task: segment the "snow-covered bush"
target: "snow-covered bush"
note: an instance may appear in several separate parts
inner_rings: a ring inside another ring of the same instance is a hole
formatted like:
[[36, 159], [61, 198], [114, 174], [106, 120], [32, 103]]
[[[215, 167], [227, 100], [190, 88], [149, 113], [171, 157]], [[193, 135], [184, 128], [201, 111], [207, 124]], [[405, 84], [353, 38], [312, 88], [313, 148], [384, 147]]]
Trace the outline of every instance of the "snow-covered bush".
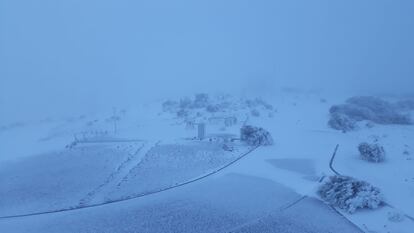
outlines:
[[332, 113], [330, 119], [328, 122], [328, 125], [332, 128], [338, 130], [340, 130], [344, 132], [350, 131], [356, 129], [356, 121], [350, 118], [346, 115], [338, 113]]
[[231, 152], [234, 151], [234, 146], [230, 145], [232, 144], [224, 143], [222, 146], [222, 148], [223, 150]]
[[245, 105], [250, 108], [252, 108], [257, 107], [260, 103], [261, 102], [257, 100], [259, 99], [250, 100], [252, 99], [248, 99], [245, 101]]
[[211, 104], [207, 106], [206, 109], [207, 112], [214, 113], [220, 111], [220, 105], [217, 104], [213, 105], [212, 106]]
[[200, 93], [198, 94], [196, 94], [195, 97], [193, 104], [193, 107], [196, 108], [203, 108], [207, 107], [207, 106], [209, 103], [209, 98], [208, 94]]
[[180, 99], [179, 107], [182, 109], [188, 108], [191, 107], [192, 103], [191, 99], [187, 97], [183, 97], [185, 98]]
[[393, 104], [381, 99], [377, 97], [367, 96], [361, 96], [359, 97], [353, 97], [347, 100], [347, 104], [353, 105], [365, 109], [366, 113], [368, 113], [363, 120], [369, 120], [379, 124], [412, 124], [411, 120], [409, 116], [401, 112]]
[[346, 115], [350, 118], [357, 121], [368, 120], [380, 124], [410, 124], [411, 120], [409, 116], [401, 112], [392, 104], [377, 97], [365, 96], [360, 97], [353, 97], [347, 100], [345, 104], [332, 106], [330, 110], [330, 114], [338, 113]]
[[367, 182], [358, 180], [352, 177], [336, 175], [337, 176], [332, 176], [323, 184], [319, 187], [318, 191], [318, 195], [325, 201], [334, 206], [336, 206], [350, 213], [354, 213], [358, 209], [362, 209], [366, 208], [371, 209], [375, 209], [379, 207], [383, 202], [383, 197], [379, 189], [373, 186]]
[[179, 109], [181, 110], [177, 111], [177, 117], [182, 118], [183, 118], [187, 117], [189, 113], [188, 112], [188, 111], [184, 109]]
[[271, 145], [273, 144], [273, 140], [269, 132], [263, 129], [263, 128], [247, 125], [246, 125], [241, 128], [241, 140], [249, 145], [254, 146], [260, 146], [260, 145], [264, 146]]
[[363, 159], [368, 161], [371, 162], [376, 162], [376, 163], [384, 161], [385, 157], [385, 151], [383, 147], [377, 144], [361, 143], [360, 145], [359, 143], [358, 149], [360, 153], [360, 155]]
[[[335, 105], [330, 108], [331, 119], [333, 123], [334, 123], [338, 120], [334, 118], [338, 118], [339, 120], [343, 120], [345, 116], [349, 119], [355, 121], [354, 122], [367, 120], [379, 124], [412, 124], [412, 121], [409, 115], [405, 112], [404, 108], [409, 108], [409, 103], [402, 103], [398, 105], [390, 103], [386, 101], [376, 97], [368, 96], [360, 96], [358, 97], [353, 97], [347, 100], [345, 104]], [[335, 128], [336, 124], [329, 124], [331, 127]], [[343, 128], [337, 127], [336, 129], [344, 130]]]
[[405, 111], [414, 111], [414, 100], [402, 100], [404, 101], [399, 101], [394, 104], [395, 108]]
[[265, 103], [262, 105], [266, 108], [264, 109], [270, 110], [274, 110], [274, 109], [273, 105], [266, 103]]
[[245, 103], [248, 108], [256, 108], [260, 106], [268, 110], [272, 110], [275, 108], [272, 105], [263, 100], [259, 98], [254, 98], [256, 99], [249, 99], [245, 101]]

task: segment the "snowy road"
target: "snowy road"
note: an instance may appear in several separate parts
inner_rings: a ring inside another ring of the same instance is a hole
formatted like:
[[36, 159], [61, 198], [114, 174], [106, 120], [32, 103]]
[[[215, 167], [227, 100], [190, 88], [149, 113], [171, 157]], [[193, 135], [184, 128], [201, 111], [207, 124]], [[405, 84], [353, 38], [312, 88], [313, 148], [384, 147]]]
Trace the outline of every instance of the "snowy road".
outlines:
[[285, 207], [301, 198], [299, 194], [284, 186], [269, 180], [254, 177], [235, 174], [229, 174], [222, 176], [212, 177], [200, 182], [148, 197], [127, 202], [114, 204], [95, 208], [50, 215], [36, 216], [16, 219], [0, 220], [0, 232], [15, 233], [23, 233], [54, 232], [58, 233], [71, 232], [95, 232], [100, 233], [111, 232], [146, 232], [150, 233], [167, 232], [287, 232], [313, 232], [317, 233], [332, 232], [361, 232], [361, 231], [324, 204], [314, 199], [306, 198], [286, 210]]

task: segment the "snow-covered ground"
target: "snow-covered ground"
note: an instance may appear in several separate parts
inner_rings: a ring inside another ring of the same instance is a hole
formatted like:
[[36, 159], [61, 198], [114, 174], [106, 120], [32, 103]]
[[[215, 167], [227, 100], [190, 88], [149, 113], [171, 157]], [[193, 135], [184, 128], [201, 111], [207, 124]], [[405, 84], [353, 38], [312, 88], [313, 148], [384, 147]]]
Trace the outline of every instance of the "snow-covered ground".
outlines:
[[228, 174], [220, 177], [214, 177], [196, 184], [182, 187], [142, 199], [67, 213], [60, 213], [49, 216], [39, 216], [1, 221], [0, 226], [8, 232], [54, 232], [58, 233], [71, 232], [118, 232], [122, 233], [137, 232], [212, 232], [307, 232], [311, 233], [330, 232], [360, 232], [357, 228], [320, 202], [310, 198], [291, 208], [284, 210], [287, 205], [298, 200], [301, 196], [285, 186], [266, 179], [248, 176], [232, 174]]
[[[414, 202], [410, 201], [414, 192], [414, 125], [376, 125], [371, 128], [366, 127], [346, 133], [331, 129], [327, 125], [330, 105], [344, 102], [345, 98], [330, 99], [315, 93], [281, 93], [265, 101], [222, 96], [214, 100], [208, 111], [197, 110], [176, 114], [170, 109], [180, 102], [170, 102], [162, 111], [160, 102], [100, 114], [5, 125], [0, 129], [0, 197], [0, 216], [21, 214], [95, 204], [156, 191], [194, 179], [217, 169], [235, 159], [250, 148], [238, 142], [227, 142], [226, 138], [237, 138], [242, 124], [246, 123], [264, 128], [270, 132], [275, 142], [273, 146], [261, 147], [231, 166], [210, 177], [176, 189], [120, 203], [62, 213], [11, 219], [0, 219], [0, 232], [361, 232], [412, 232], [414, 221], [403, 215], [414, 216]], [[340, 173], [368, 181], [381, 189], [388, 204], [394, 207], [384, 206], [375, 210], [360, 210], [353, 214], [343, 213], [339, 214], [317, 199], [316, 191], [321, 177], [331, 174], [328, 163], [337, 143], [339, 147], [334, 166]], [[386, 150], [386, 161], [382, 163], [370, 163], [359, 158], [357, 147], [360, 142], [379, 142]], [[206, 122], [207, 136], [213, 140], [193, 140], [197, 135], [197, 123]], [[84, 143], [70, 144], [74, 141], [89, 142], [95, 139], [106, 139], [106, 143]], [[298, 200], [297, 204], [285, 209], [283, 209]]]
[[117, 146], [109, 145], [87, 145], [57, 152], [51, 152], [34, 156], [20, 161], [12, 162], [3, 162], [0, 166], [0, 175], [1, 187], [0, 191], [1, 199], [1, 215], [6, 215], [35, 212], [52, 210], [66, 208], [72, 206], [76, 206], [81, 199], [90, 192], [91, 188], [98, 186], [112, 174], [120, 164], [130, 156], [138, 145], [121, 145]]

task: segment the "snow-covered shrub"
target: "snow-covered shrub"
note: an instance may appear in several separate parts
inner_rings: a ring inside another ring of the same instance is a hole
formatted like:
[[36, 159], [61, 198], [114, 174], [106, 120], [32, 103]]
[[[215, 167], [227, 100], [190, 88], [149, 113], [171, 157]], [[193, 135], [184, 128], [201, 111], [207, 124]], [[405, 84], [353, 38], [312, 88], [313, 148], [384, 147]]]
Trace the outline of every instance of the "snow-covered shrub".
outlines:
[[336, 105], [332, 106], [330, 110], [330, 114], [343, 114], [356, 121], [368, 120], [380, 124], [412, 124], [410, 117], [406, 114], [402, 112], [392, 104], [377, 97], [365, 96], [360, 97], [353, 97], [347, 100], [346, 104]]
[[195, 99], [193, 105], [194, 108], [203, 108], [207, 107], [207, 106], [209, 103], [209, 98], [208, 94], [200, 93], [195, 95]]
[[367, 96], [361, 96], [357, 97], [353, 97], [347, 100], [347, 104], [353, 105], [365, 109], [366, 113], [370, 113], [361, 120], [370, 120], [376, 123], [381, 124], [411, 124], [411, 120], [409, 116], [401, 112], [393, 104], [381, 99], [377, 97]]
[[274, 110], [274, 109], [273, 105], [269, 104], [265, 104], [264, 107], [268, 110]]
[[394, 104], [395, 108], [399, 109], [403, 111], [414, 111], [414, 100], [402, 100], [404, 101], [399, 101]]
[[350, 131], [356, 129], [356, 121], [350, 118], [346, 115], [338, 113], [332, 113], [330, 119], [328, 122], [328, 125], [332, 128], [338, 130], [340, 130], [344, 132]]
[[183, 118], [187, 117], [189, 113], [188, 112], [188, 111], [184, 109], [179, 109], [181, 110], [177, 111], [177, 117], [182, 118]]
[[246, 125], [241, 128], [241, 140], [249, 145], [253, 146], [257, 146], [261, 145], [264, 146], [271, 145], [273, 144], [273, 140], [269, 132], [263, 129], [263, 128], [247, 125]]
[[230, 145], [232, 144], [224, 143], [222, 146], [222, 148], [223, 150], [231, 152], [234, 151], [234, 146]]
[[274, 108], [273, 106], [262, 99], [258, 98], [254, 98], [256, 99], [249, 99], [245, 101], [246, 106], [250, 108], [256, 108], [260, 106], [268, 110], [273, 110]]
[[348, 104], [341, 104], [339, 105], [335, 105], [330, 108], [329, 111], [331, 115], [335, 115], [334, 114], [346, 116], [350, 119], [354, 120], [355, 121], [360, 121], [374, 118], [374, 114], [370, 110], [356, 105]]
[[360, 155], [363, 159], [368, 161], [371, 162], [376, 162], [376, 163], [384, 161], [385, 157], [385, 151], [383, 147], [377, 144], [361, 143], [360, 145], [359, 143], [358, 149], [360, 153]]
[[212, 113], [220, 111], [220, 105], [217, 104], [213, 105], [211, 104], [206, 107], [206, 111]]
[[191, 107], [192, 103], [191, 99], [187, 97], [183, 97], [185, 98], [180, 99], [179, 107], [182, 109], [188, 108]]
[[358, 180], [352, 177], [336, 175], [337, 176], [332, 176], [323, 184], [319, 187], [318, 191], [318, 195], [325, 201], [334, 206], [336, 206], [350, 213], [354, 213], [358, 209], [362, 209], [366, 208], [371, 209], [375, 209], [379, 207], [383, 202], [383, 197], [379, 189], [373, 186], [367, 182]]
[[258, 106], [258, 102], [255, 100], [251, 100], [249, 99], [245, 101], [246, 106], [250, 108], [253, 108]]

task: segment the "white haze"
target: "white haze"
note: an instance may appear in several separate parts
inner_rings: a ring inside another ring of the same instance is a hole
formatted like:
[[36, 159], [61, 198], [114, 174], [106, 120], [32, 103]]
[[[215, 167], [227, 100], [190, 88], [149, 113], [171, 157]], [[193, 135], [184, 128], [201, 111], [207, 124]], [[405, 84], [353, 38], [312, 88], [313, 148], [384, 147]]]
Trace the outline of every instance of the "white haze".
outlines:
[[67, 1], [45, 0], [36, 1], [22, 0], [0, 0], [0, 101], [1, 121], [60, 115], [74, 115], [87, 111], [109, 109], [113, 106], [123, 106], [137, 104], [149, 99], [207, 91], [272, 93], [283, 87], [291, 87], [299, 89], [358, 94], [412, 94], [414, 83], [414, 3], [410, 1], [258, 1], [254, 0], [202, 1], [139, 1], [75, 0]]

